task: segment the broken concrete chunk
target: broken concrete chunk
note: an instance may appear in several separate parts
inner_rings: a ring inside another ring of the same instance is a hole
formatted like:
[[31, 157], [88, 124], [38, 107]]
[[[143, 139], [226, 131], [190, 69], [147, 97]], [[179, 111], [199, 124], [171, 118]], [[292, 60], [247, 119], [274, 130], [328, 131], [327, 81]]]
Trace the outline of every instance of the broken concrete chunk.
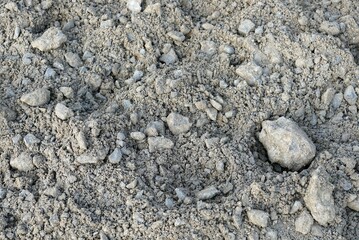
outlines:
[[336, 22], [334, 22], [324, 21], [320, 26], [319, 30], [326, 33], [330, 35], [337, 35], [341, 32], [340, 29], [340, 25]]
[[50, 100], [50, 91], [45, 88], [41, 88], [34, 91], [23, 95], [20, 99], [20, 101], [21, 101], [27, 104], [27, 105], [35, 107], [36, 106], [41, 106], [47, 104]]
[[59, 103], [55, 106], [55, 115], [62, 120], [66, 120], [74, 116], [74, 112], [69, 108], [64, 105], [65, 104]]
[[311, 215], [305, 210], [299, 215], [300, 216], [296, 219], [295, 223], [295, 227], [296, 231], [297, 231], [305, 235], [309, 233], [311, 230], [312, 224], [313, 226], [314, 221]]
[[189, 131], [192, 125], [190, 122], [188, 117], [185, 117], [177, 113], [172, 112], [172, 113], [167, 116], [167, 123], [170, 130], [173, 134], [177, 135], [183, 133], [185, 133]]
[[263, 72], [262, 68], [254, 63], [248, 63], [244, 65], [240, 65], [236, 70], [237, 75], [241, 78], [246, 81], [249, 86], [254, 86], [260, 84], [261, 84], [261, 79], [260, 79], [263, 73]]
[[259, 135], [259, 140], [264, 146], [267, 151], [269, 159], [272, 163], [277, 163], [286, 168], [296, 171], [310, 163], [315, 156], [316, 152], [316, 147], [303, 130], [294, 122], [281, 116], [279, 119], [272, 121], [264, 121], [262, 124], [262, 130]]
[[243, 20], [240, 24], [238, 28], [238, 32], [243, 35], [246, 36], [255, 28], [255, 24], [250, 20], [248, 19], [244, 19], [246, 20]]
[[196, 197], [200, 200], [207, 200], [212, 198], [219, 194], [220, 192], [217, 188], [213, 186], [210, 186], [200, 191], [196, 194]]
[[260, 210], [250, 209], [252, 210], [248, 210], [247, 213], [248, 218], [251, 223], [260, 227], [262, 227], [264, 228], [268, 226], [269, 220], [269, 215], [268, 213], [261, 210]]
[[305, 203], [307, 207], [310, 211], [314, 219], [321, 225], [326, 226], [330, 222], [334, 220], [335, 216], [335, 212], [334, 199], [332, 194], [334, 187], [329, 181], [329, 176], [324, 167], [320, 166], [313, 172], [307, 189], [304, 198]]
[[31, 45], [33, 48], [37, 48], [41, 51], [47, 51], [58, 48], [64, 43], [68, 40], [65, 34], [63, 34], [61, 30], [55, 27], [51, 27], [43, 33], [43, 35], [32, 42]]
[[127, 0], [127, 7], [130, 11], [134, 13], [138, 13], [141, 12], [142, 8], [141, 6], [142, 2], [142, 0]]
[[10, 160], [10, 166], [20, 171], [29, 171], [33, 169], [34, 169], [34, 167], [31, 155], [27, 152], [23, 152], [18, 156], [17, 157]]
[[148, 138], [149, 152], [151, 153], [156, 151], [160, 151], [164, 149], [169, 149], [173, 148], [174, 144], [170, 139], [163, 137], [150, 137]]

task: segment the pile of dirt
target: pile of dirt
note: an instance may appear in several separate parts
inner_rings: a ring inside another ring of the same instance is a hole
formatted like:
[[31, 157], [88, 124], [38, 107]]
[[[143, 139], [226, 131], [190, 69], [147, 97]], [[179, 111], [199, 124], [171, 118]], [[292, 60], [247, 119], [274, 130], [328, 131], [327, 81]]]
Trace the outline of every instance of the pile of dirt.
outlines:
[[359, 2], [355, 0], [294, 1], [214, 0], [193, 1], [189, 0], [101, 0], [89, 1], [24, 0], [20, 1], [1, 1], [0, 6], [0, 157], [0, 239], [272, 239], [359, 239], [359, 129], [358, 122], [359, 90]]

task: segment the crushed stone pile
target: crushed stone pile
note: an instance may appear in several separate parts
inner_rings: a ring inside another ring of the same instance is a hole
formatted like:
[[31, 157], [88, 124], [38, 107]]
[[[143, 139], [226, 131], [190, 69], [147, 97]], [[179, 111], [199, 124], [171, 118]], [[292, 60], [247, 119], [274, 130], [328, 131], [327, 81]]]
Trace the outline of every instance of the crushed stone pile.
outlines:
[[245, 239], [326, 239], [359, 240], [359, 65], [359, 0], [298, 1], [276, 0], [261, 1], [245, 0], [140, 0], [106, 1], [10, 0], [0, 2], [0, 219], [0, 239]]

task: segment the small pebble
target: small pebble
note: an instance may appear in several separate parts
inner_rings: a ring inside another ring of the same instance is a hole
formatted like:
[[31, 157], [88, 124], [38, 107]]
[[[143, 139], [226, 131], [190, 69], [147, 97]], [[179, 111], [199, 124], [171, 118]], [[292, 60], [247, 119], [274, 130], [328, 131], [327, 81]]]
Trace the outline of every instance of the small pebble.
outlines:
[[246, 81], [249, 86], [254, 86], [262, 83], [261, 79], [260, 79], [263, 73], [263, 69], [259, 66], [254, 63], [248, 63], [244, 65], [240, 65], [236, 70], [237, 75], [241, 78]]
[[142, 2], [142, 0], [127, 0], [127, 7], [130, 11], [134, 13], [138, 13], [141, 12], [142, 8], [141, 6]]
[[166, 121], [171, 132], [176, 135], [188, 132], [190, 129], [192, 125], [190, 122], [188, 117], [185, 117], [177, 113], [173, 112], [167, 116]]
[[149, 137], [148, 140], [149, 152], [151, 153], [156, 151], [160, 151], [165, 149], [169, 149], [173, 148], [174, 144], [170, 139], [163, 137]]
[[185, 37], [183, 33], [182, 32], [172, 31], [170, 32], [168, 32], [167, 35], [175, 41], [179, 42], [183, 42], [185, 39]]
[[171, 48], [169, 51], [161, 55], [160, 59], [159, 59], [160, 61], [166, 63], [164, 64], [169, 65], [173, 64], [178, 61], [178, 59], [177, 55], [173, 49]]
[[319, 30], [333, 36], [337, 35], [341, 32], [340, 29], [340, 25], [336, 22], [334, 22], [324, 21], [320, 26]]
[[183, 189], [177, 188], [175, 190], [177, 196], [180, 201], [183, 201], [186, 197], [186, 193], [185, 195], [184, 191], [181, 190]]
[[137, 141], [141, 141], [145, 139], [146, 137], [146, 135], [144, 133], [140, 132], [131, 132], [130, 137], [135, 140]]
[[210, 119], [213, 121], [216, 121], [217, 119], [218, 112], [215, 108], [209, 107], [211, 108], [207, 108], [206, 111], [207, 115], [209, 118]]
[[74, 90], [70, 87], [60, 87], [60, 91], [62, 92], [65, 97], [70, 99], [74, 98]]
[[65, 55], [65, 58], [67, 62], [71, 67], [78, 68], [82, 66], [83, 64], [81, 59], [77, 53], [69, 52], [68, 51]]
[[351, 105], [357, 104], [356, 103], [358, 97], [355, 91], [353, 86], [351, 85], [349, 86], [345, 89], [344, 95], [344, 99]]
[[108, 159], [110, 163], [114, 164], [118, 164], [121, 160], [122, 158], [122, 154], [121, 149], [117, 148], [115, 148], [113, 152], [109, 155]]
[[217, 47], [215, 42], [211, 41], [204, 41], [200, 43], [201, 45], [201, 51], [207, 55], [208, 56], [212, 56], [217, 53]]
[[30, 133], [26, 135], [23, 140], [24, 140], [24, 145], [25, 143], [26, 147], [30, 148], [34, 145], [36, 145], [41, 142], [40, 139], [39, 139], [34, 135]]
[[311, 230], [312, 224], [313, 226], [314, 221], [311, 215], [305, 210], [299, 215], [300, 216], [296, 219], [295, 224], [295, 229], [296, 231], [301, 233], [305, 235], [309, 233]]
[[46, 69], [44, 76], [46, 79], [54, 78], [56, 74], [55, 70], [49, 67], [49, 68]]
[[55, 115], [62, 120], [66, 120], [74, 116], [74, 112], [69, 108], [64, 105], [65, 104], [59, 103], [55, 106]]
[[217, 188], [213, 186], [210, 186], [200, 191], [196, 194], [196, 197], [200, 200], [207, 200], [212, 198], [219, 194], [220, 192]]

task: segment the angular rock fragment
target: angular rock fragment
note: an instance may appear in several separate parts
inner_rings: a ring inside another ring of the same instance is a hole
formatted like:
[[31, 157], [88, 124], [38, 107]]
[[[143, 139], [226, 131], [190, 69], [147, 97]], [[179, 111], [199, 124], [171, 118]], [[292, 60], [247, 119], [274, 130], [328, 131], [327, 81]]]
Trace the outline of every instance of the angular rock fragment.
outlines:
[[252, 209], [247, 211], [247, 215], [250, 222], [257, 226], [262, 227], [264, 228], [268, 226], [269, 220], [269, 215], [267, 212], [260, 210]]
[[79, 164], [97, 164], [104, 160], [106, 158], [108, 151], [108, 149], [100, 149], [102, 150], [98, 150], [94, 153], [84, 153], [79, 156], [75, 159], [75, 162]]
[[168, 115], [166, 120], [169, 128], [172, 133], [176, 135], [183, 133], [185, 133], [189, 131], [192, 125], [190, 122], [188, 117], [185, 117], [177, 113], [176, 113], [173, 112]]
[[196, 194], [196, 197], [200, 200], [207, 200], [212, 198], [219, 194], [220, 192], [217, 188], [213, 186], [210, 186], [200, 191]]
[[336, 22], [334, 22], [324, 21], [320, 26], [319, 30], [326, 33], [330, 35], [338, 35], [341, 31], [340, 32], [340, 27], [338, 23]]
[[359, 196], [357, 196], [353, 194], [352, 194], [348, 197], [347, 202], [347, 206], [351, 209], [355, 211], [359, 212]]
[[316, 147], [303, 130], [294, 122], [281, 116], [279, 119], [272, 121], [264, 121], [262, 124], [262, 130], [259, 135], [259, 140], [264, 146], [267, 151], [269, 159], [272, 163], [277, 163], [286, 168], [296, 171], [309, 164], [316, 154]]
[[344, 95], [344, 99], [351, 105], [354, 105], [356, 102], [358, 98], [358, 97], [355, 91], [353, 86], [351, 85], [349, 86], [345, 89]]
[[141, 141], [145, 139], [146, 135], [144, 133], [140, 132], [131, 132], [130, 134], [131, 138], [137, 141]]
[[170, 139], [163, 137], [150, 137], [148, 138], [149, 152], [151, 153], [156, 151], [160, 151], [164, 149], [169, 149], [173, 148], [174, 144]]
[[32, 42], [31, 45], [33, 48], [37, 48], [41, 51], [47, 51], [58, 48], [64, 43], [68, 40], [65, 34], [63, 34], [61, 30], [55, 27], [51, 27], [43, 33], [43, 35]]
[[30, 133], [26, 135], [23, 140], [24, 140], [24, 144], [29, 148], [33, 147], [32, 146], [37, 144], [41, 142], [40, 139], [39, 139], [34, 135]]
[[148, 124], [145, 130], [145, 134], [150, 137], [154, 137], [160, 135], [164, 135], [165, 131], [164, 123], [161, 121], [153, 121]]
[[65, 54], [65, 58], [68, 64], [72, 67], [77, 68], [82, 66], [83, 64], [81, 59], [78, 54], [72, 52], [68, 52]]
[[296, 231], [297, 231], [303, 234], [308, 234], [311, 230], [311, 228], [314, 222], [312, 217], [307, 211], [303, 211], [296, 220], [295, 223], [295, 227]]
[[110, 163], [114, 164], [118, 164], [121, 161], [122, 157], [122, 153], [120, 148], [115, 148], [113, 152], [109, 155], [108, 159]]
[[55, 107], [55, 115], [62, 120], [66, 120], [74, 116], [74, 112], [71, 109], [67, 107], [63, 104], [62, 103], [58, 103]]
[[238, 28], [238, 32], [243, 35], [246, 36], [255, 28], [255, 24], [250, 20], [248, 19], [244, 19], [246, 20], [243, 20], [240, 24]]
[[310, 211], [314, 219], [321, 225], [326, 226], [330, 222], [334, 220], [335, 216], [335, 212], [334, 199], [332, 194], [334, 187], [329, 181], [329, 176], [324, 167], [320, 166], [313, 172], [307, 189], [304, 198], [305, 203], [307, 207]]
[[178, 61], [178, 57], [175, 51], [171, 48], [170, 50], [162, 55], [161, 56], [159, 60], [162, 62], [167, 63], [165, 64], [170, 65]]
[[50, 100], [50, 91], [45, 88], [41, 88], [34, 91], [23, 95], [20, 99], [20, 101], [21, 101], [27, 104], [27, 105], [35, 107], [36, 106], [41, 106], [47, 104]]
[[262, 76], [263, 72], [262, 68], [254, 63], [248, 63], [244, 65], [240, 65], [236, 70], [237, 75], [241, 78], [246, 81], [249, 86], [253, 86], [257, 85], [261, 83], [261, 81], [260, 77]]
[[130, 11], [134, 13], [138, 13], [141, 12], [142, 8], [141, 6], [142, 2], [142, 0], [128, 0], [127, 3], [127, 7]]
[[11, 121], [15, 120], [17, 116], [16, 112], [11, 109], [10, 108], [0, 104], [0, 119], [5, 119], [7, 121]]
[[212, 56], [217, 53], [217, 47], [215, 42], [211, 41], [205, 41], [201, 42], [201, 51], [207, 55], [208, 56]]
[[10, 166], [20, 171], [29, 171], [35, 168], [34, 167], [34, 166], [31, 155], [27, 152], [23, 152], [18, 156], [17, 157], [10, 160]]
[[175, 31], [171, 31], [166, 34], [175, 41], [179, 42], [183, 42], [185, 39], [185, 37], [183, 33]]

